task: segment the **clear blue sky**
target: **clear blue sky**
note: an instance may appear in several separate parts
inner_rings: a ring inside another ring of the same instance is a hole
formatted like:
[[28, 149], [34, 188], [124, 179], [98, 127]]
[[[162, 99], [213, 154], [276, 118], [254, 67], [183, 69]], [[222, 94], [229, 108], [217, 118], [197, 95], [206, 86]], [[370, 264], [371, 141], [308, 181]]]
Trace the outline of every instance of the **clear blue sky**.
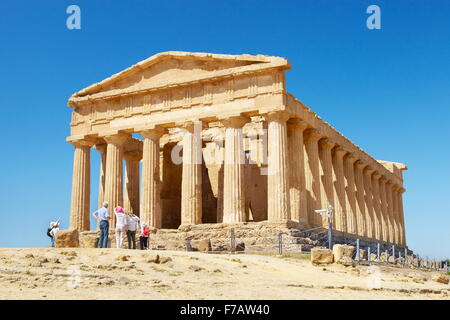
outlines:
[[[450, 2], [445, 0], [387, 1], [281, 1], [92, 1], [17, 1], [1, 0], [0, 5], [0, 113], [2, 125], [0, 168], [2, 181], [0, 185], [1, 215], [0, 247], [32, 247], [49, 245], [45, 230], [49, 221], [59, 216], [63, 217], [63, 227], [67, 227], [69, 217], [73, 148], [65, 139], [68, 135], [71, 110], [65, 103], [71, 94], [158, 52], [172, 50], [238, 54], [242, 53], [275, 55], [289, 58], [294, 68], [286, 73], [288, 90], [345, 135], [375, 158], [406, 163], [410, 169], [405, 172], [406, 193], [404, 198], [407, 238], [409, 246], [424, 256], [441, 258], [450, 256], [450, 163]], [[374, 3], [381, 7], [382, 30], [367, 30], [366, 25], [366, 7]], [[67, 30], [66, 25], [66, 9], [72, 3], [81, 7], [81, 30]], [[92, 209], [97, 204], [98, 154], [92, 151]]]

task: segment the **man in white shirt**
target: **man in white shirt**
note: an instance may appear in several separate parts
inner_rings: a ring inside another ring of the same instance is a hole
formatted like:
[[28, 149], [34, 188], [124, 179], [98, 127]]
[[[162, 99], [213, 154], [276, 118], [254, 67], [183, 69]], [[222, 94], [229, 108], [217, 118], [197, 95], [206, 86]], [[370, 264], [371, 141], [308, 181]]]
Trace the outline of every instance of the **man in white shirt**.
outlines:
[[98, 248], [107, 248], [108, 242], [109, 222], [110, 218], [108, 210], [108, 202], [104, 201], [101, 209], [100, 207], [97, 211], [93, 212], [93, 216], [95, 217], [97, 221], [100, 225], [100, 236], [98, 244]]
[[136, 232], [139, 227], [139, 218], [135, 215], [132, 213], [130, 213], [127, 220], [128, 224], [127, 236], [128, 244], [128, 249], [136, 249]]

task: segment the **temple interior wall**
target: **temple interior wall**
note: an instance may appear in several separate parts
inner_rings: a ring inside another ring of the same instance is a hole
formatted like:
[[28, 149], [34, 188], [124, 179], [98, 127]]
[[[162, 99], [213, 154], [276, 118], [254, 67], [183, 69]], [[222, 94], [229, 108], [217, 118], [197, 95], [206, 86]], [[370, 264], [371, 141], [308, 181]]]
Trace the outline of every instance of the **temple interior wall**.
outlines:
[[[244, 167], [244, 184], [245, 206], [247, 221], [262, 221], [267, 220], [267, 177], [265, 170], [264, 160], [261, 156], [264, 152], [263, 141], [254, 136], [244, 139], [244, 149], [246, 160]], [[202, 146], [203, 161], [202, 166], [202, 223], [213, 223], [222, 222], [223, 212], [223, 155], [224, 151], [222, 137], [218, 136], [215, 141], [204, 142]], [[166, 142], [162, 147], [160, 152], [161, 174], [161, 181], [162, 227], [169, 229], [178, 228], [181, 222], [181, 187], [182, 165], [174, 163], [171, 158], [171, 154], [174, 147], [179, 146], [179, 142], [172, 142], [176, 139], [176, 132], [165, 137]], [[245, 135], [252, 135], [251, 130], [262, 129], [265, 124], [251, 122], [244, 129]]]

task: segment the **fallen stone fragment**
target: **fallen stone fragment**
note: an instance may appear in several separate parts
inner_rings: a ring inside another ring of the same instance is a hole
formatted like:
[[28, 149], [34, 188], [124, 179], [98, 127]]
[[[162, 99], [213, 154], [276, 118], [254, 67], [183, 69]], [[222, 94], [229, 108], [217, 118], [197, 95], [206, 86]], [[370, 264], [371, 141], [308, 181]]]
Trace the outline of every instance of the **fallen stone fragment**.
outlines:
[[355, 248], [356, 247], [347, 245], [339, 244], [335, 244], [333, 247], [334, 262], [335, 261], [339, 261], [343, 256], [352, 258]]
[[333, 263], [334, 259], [333, 253], [332, 250], [323, 248], [312, 248], [311, 251], [311, 263], [317, 265], [325, 264], [329, 264]]
[[164, 264], [173, 260], [172, 259], [171, 257], [160, 257], [159, 262], [160, 264]]
[[337, 263], [347, 267], [354, 267], [356, 264], [354, 260], [350, 257], [346, 256], [344, 256], [340, 258], [341, 259], [337, 261]]
[[116, 260], [121, 261], [128, 261], [130, 257], [129, 255], [120, 255], [122, 256], [118, 256], [116, 259]]
[[195, 272], [197, 272], [202, 270], [204, 269], [200, 267], [195, 265], [191, 265], [190, 267], [189, 265], [189, 269]]
[[448, 284], [449, 282], [449, 277], [441, 273], [438, 274], [434, 274], [432, 277], [432, 280], [436, 282], [444, 284]]
[[159, 263], [160, 261], [160, 256], [157, 254], [153, 255], [150, 255], [147, 260], [148, 263]]

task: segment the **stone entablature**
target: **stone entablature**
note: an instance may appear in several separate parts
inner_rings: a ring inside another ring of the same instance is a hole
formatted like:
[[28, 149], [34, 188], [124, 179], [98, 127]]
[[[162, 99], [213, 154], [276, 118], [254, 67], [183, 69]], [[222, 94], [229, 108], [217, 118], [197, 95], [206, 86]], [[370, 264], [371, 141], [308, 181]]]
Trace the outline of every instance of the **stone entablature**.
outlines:
[[[102, 159], [100, 176], [99, 201], [108, 200], [112, 206], [122, 205], [129, 211], [140, 214], [142, 220], [157, 228], [174, 228], [203, 223], [242, 223], [248, 221], [296, 221], [300, 227], [327, 225], [313, 210], [332, 204], [335, 208], [334, 228], [336, 232], [406, 246], [402, 198], [404, 192], [402, 171], [407, 169], [404, 164], [376, 160], [350, 141], [293, 96], [286, 92], [285, 71], [292, 67], [286, 59], [277, 57], [241, 55], [223, 55], [181, 52], [166, 52], [151, 57], [109, 78], [80, 91], [71, 97], [68, 104], [72, 107], [71, 136], [66, 139], [75, 146], [71, 217], [71, 227], [81, 230], [89, 230], [89, 154], [91, 146], [99, 151]], [[131, 133], [140, 133], [143, 141], [131, 137]], [[138, 173], [142, 162], [142, 177]], [[174, 162], [174, 153], [180, 159]], [[126, 170], [122, 176], [124, 161]]]
[[307, 123], [308, 127], [313, 128], [319, 131], [321, 135], [333, 141], [348, 152], [354, 154], [359, 159], [360, 159], [394, 182], [398, 185], [402, 185], [403, 181], [401, 170], [407, 170], [407, 168], [404, 164], [386, 161], [378, 161], [373, 158], [339, 132], [304, 104], [289, 93], [287, 93], [287, 109], [289, 113], [303, 120]]
[[[168, 52], [154, 56], [137, 65], [73, 95], [68, 102], [74, 110], [72, 114], [71, 136], [94, 135], [107, 130], [124, 130], [134, 132], [150, 123], [154, 125], [171, 126], [178, 121], [184, 121], [189, 118], [208, 121], [217, 120], [220, 115], [238, 115], [244, 112], [255, 116], [264, 107], [268, 109], [283, 108], [285, 85], [284, 69], [290, 69], [290, 64], [284, 58], [245, 55], [235, 56], [193, 54]], [[178, 74], [187, 61], [199, 63], [206, 59], [204, 63], [214, 61], [214, 65], [208, 66], [219, 68], [230, 67], [230, 61], [239, 66], [220, 70], [197, 72]], [[147, 65], [164, 73], [168, 67], [179, 68], [169, 73], [172, 78], [160, 82], [145, 81], [145, 69]], [[183, 61], [173, 65], [163, 63], [171, 60]], [[113, 89], [115, 82], [119, 82], [118, 86], [123, 88]], [[241, 66], [244, 62], [249, 65]]]

